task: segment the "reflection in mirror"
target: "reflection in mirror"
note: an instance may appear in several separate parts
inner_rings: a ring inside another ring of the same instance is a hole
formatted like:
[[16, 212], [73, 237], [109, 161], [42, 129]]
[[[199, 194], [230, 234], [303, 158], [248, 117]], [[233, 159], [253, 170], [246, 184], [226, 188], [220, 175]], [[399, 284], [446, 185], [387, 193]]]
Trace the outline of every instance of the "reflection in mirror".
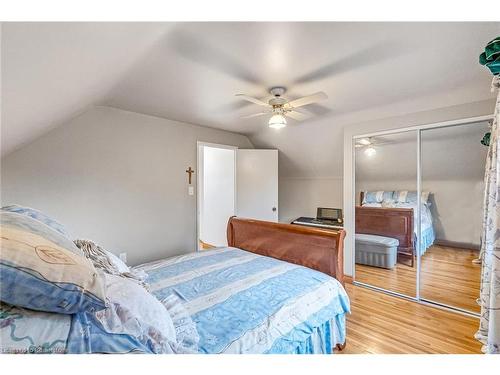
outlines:
[[355, 220], [355, 281], [360, 282], [408, 296], [416, 297], [416, 278], [417, 266], [415, 249], [417, 170], [417, 131], [410, 131], [387, 135], [355, 139], [355, 185], [356, 197]]
[[425, 130], [421, 132], [422, 170], [422, 195], [429, 198], [422, 201], [422, 221], [421, 238], [429, 244], [432, 239], [428, 228], [432, 225], [434, 229], [434, 242], [422, 253], [421, 262], [420, 292], [421, 298], [476, 313], [481, 312], [476, 300], [479, 296], [481, 265], [474, 261], [478, 256], [480, 241], [482, 220], [483, 182], [487, 149], [480, 141], [488, 130], [488, 124], [483, 122]]

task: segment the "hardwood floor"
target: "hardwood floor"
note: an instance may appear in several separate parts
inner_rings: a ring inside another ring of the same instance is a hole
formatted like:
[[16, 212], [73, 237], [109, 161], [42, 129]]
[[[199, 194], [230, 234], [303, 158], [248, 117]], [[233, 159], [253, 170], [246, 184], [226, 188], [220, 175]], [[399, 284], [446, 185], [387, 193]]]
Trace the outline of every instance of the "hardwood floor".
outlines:
[[199, 240], [199, 249], [202, 250], [207, 250], [215, 248], [217, 246], [212, 245], [201, 240]]
[[439, 246], [434, 246], [422, 257], [421, 278], [421, 296], [426, 299], [443, 303], [470, 311], [480, 313], [480, 307], [476, 301], [479, 297], [480, 289], [481, 265], [472, 263], [472, 260], [478, 257], [478, 251]]
[[[481, 265], [471, 263], [478, 255], [477, 251], [434, 245], [426, 251], [421, 260], [421, 297], [430, 300], [457, 307], [474, 312], [480, 312], [480, 308], [476, 302], [479, 295]], [[355, 280], [414, 297], [416, 290], [416, 269], [403, 264], [399, 263], [392, 270], [356, 264]]]
[[346, 354], [389, 354], [446, 353], [455, 354], [480, 353], [481, 344], [472, 337], [479, 327], [479, 320], [474, 318], [417, 303], [351, 284], [346, 284], [346, 289], [351, 301], [351, 313], [347, 319], [347, 344], [344, 350], [339, 353]]

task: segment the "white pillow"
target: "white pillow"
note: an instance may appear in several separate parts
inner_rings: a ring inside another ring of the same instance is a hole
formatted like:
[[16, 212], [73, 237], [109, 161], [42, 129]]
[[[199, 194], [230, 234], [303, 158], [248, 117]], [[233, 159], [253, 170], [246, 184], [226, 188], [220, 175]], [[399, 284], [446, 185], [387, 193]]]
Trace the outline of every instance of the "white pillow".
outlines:
[[96, 318], [100, 321], [106, 331], [110, 333], [123, 334], [131, 335], [138, 338], [141, 343], [152, 343], [154, 352], [159, 353], [169, 353], [173, 352], [171, 347], [176, 345], [177, 339], [173, 321], [166, 307], [155, 297], [134, 281], [115, 275], [109, 274], [105, 274], [107, 291], [108, 308], [95, 313]]
[[382, 204], [380, 203], [363, 203], [362, 206], [365, 207], [374, 207], [378, 208], [382, 207]]
[[421, 203], [425, 205], [429, 205], [430, 207], [430, 203], [429, 198], [430, 192], [426, 191], [422, 191], [421, 194]]
[[129, 267], [120, 259], [117, 256], [110, 252], [106, 250], [104, 250], [107, 256], [109, 261], [119, 272], [123, 274], [125, 273], [129, 273], [134, 276], [137, 280], [144, 282], [147, 278], [148, 276], [146, 272], [142, 270], [134, 269], [133, 269]]
[[130, 272], [130, 268], [118, 257], [114, 254], [109, 251], [105, 250], [104, 250], [111, 264], [121, 273], [126, 273]]
[[387, 200], [389, 201], [384, 201], [381, 203], [381, 207], [386, 208], [394, 208], [396, 205], [394, 201], [392, 200]]

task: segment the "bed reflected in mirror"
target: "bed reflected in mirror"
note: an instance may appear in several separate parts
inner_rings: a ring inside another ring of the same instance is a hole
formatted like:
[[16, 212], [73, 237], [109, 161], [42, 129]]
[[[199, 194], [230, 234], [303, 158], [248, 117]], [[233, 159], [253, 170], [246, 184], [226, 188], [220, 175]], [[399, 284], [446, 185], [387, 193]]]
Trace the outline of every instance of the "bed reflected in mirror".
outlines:
[[356, 196], [355, 219], [355, 281], [410, 297], [416, 297], [417, 264], [415, 240], [416, 236], [417, 208], [416, 196], [417, 186], [417, 130], [398, 133], [354, 139], [355, 155], [355, 192]]

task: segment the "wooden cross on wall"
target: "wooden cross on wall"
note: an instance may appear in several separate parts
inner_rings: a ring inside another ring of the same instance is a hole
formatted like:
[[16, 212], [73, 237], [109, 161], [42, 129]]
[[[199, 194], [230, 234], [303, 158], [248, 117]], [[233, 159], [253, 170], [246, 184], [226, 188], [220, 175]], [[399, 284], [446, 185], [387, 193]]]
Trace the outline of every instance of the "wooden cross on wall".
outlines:
[[188, 173], [189, 177], [188, 178], [188, 182], [190, 186], [192, 182], [192, 174], [196, 172], [190, 167], [184, 172]]

